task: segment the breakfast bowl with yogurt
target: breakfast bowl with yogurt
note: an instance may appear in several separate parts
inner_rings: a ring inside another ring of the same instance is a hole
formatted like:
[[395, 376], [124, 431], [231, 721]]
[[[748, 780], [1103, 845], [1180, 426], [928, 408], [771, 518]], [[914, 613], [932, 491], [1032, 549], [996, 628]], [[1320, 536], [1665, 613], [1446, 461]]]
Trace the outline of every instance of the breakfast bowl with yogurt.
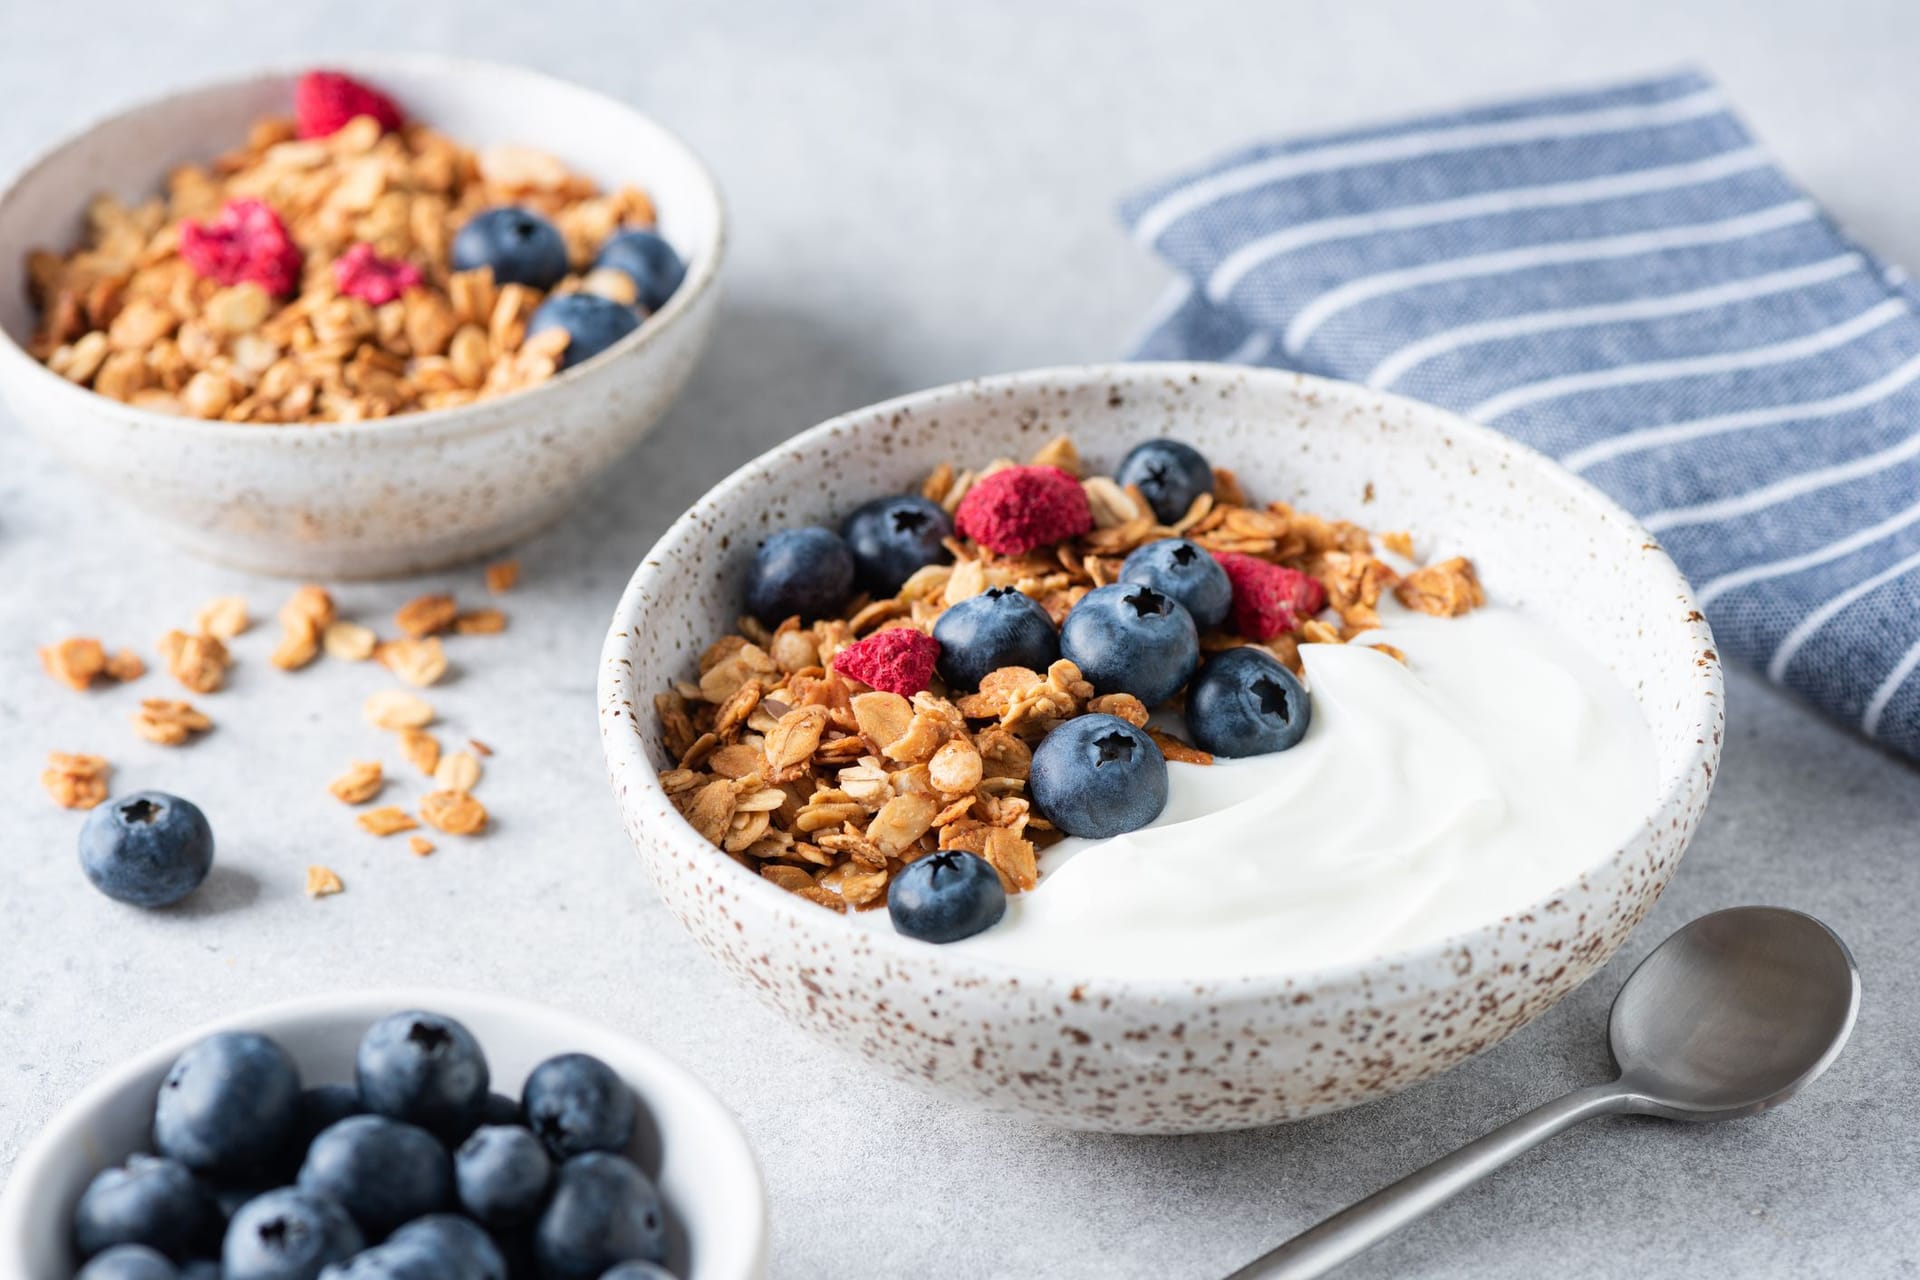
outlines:
[[699, 941], [775, 1006], [826, 1039], [949, 1094], [1069, 1127], [1149, 1133], [1247, 1127], [1343, 1107], [1414, 1084], [1510, 1034], [1592, 974], [1651, 905], [1691, 836], [1718, 761], [1719, 661], [1684, 584], [1653, 540], [1598, 494], [1511, 442], [1429, 407], [1299, 375], [1208, 366], [1140, 365], [1017, 374], [923, 393], [826, 423], [736, 473], [672, 528], [635, 575], [610, 633], [602, 671], [602, 731], [624, 816], [657, 888]]

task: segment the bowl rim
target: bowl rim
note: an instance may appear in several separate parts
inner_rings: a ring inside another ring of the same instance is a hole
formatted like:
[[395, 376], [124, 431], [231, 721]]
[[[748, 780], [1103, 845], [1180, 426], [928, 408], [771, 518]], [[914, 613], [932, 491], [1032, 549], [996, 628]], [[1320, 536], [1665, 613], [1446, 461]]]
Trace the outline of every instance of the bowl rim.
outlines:
[[90, 412], [99, 410], [103, 400], [128, 424], [225, 440], [277, 440], [291, 436], [333, 441], [374, 433], [382, 437], [458, 436], [483, 432], [498, 425], [492, 418], [499, 407], [595, 376], [616, 360], [653, 344], [695, 309], [701, 297], [713, 289], [730, 248], [730, 225], [726, 199], [710, 167], [677, 131], [618, 97], [550, 73], [516, 64], [427, 52], [345, 54], [303, 64], [270, 64], [215, 78], [172, 87], [90, 118], [35, 151], [0, 183], [0, 211], [45, 167], [96, 132], [195, 95], [296, 77], [313, 69], [340, 70], [374, 79], [384, 72], [502, 78], [559, 87], [592, 96], [658, 131], [683, 157], [715, 209], [712, 241], [688, 264], [685, 278], [663, 308], [646, 317], [637, 329], [591, 359], [534, 386], [457, 407], [412, 412], [356, 422], [272, 423], [227, 423], [139, 408], [74, 384], [33, 358], [13, 335], [0, 327], [0, 375], [38, 377], [44, 389]]
[[[1283, 369], [1174, 361], [1056, 366], [985, 376], [917, 391], [840, 414], [774, 446], [731, 472], [677, 518], [641, 559], [619, 601], [601, 654], [598, 690], [603, 748], [617, 805], [631, 827], [652, 826], [654, 811], [665, 811], [662, 839], [726, 865], [716, 869], [740, 895], [809, 933], [823, 922], [851, 929], [844, 920], [749, 872], [698, 836], [669, 802], [645, 753], [641, 732], [625, 716], [621, 688], [632, 672], [623, 655], [663, 566], [662, 549], [698, 529], [702, 510], [723, 507], [754, 493], [754, 473], [776, 461], [803, 455], [841, 432], [884, 421], [898, 412], [929, 413], [947, 406], [1013, 399], [1035, 387], [1106, 386], [1232, 378], [1278, 383], [1352, 406], [1390, 404], [1504, 456], [1636, 534], [1652, 557], [1651, 571], [1667, 580], [1683, 627], [1703, 657], [1699, 669], [1706, 678], [1683, 709], [1709, 730], [1723, 721], [1724, 681], [1711, 632], [1686, 580], [1651, 533], [1603, 492], [1529, 446], [1437, 406], [1351, 383]], [[1623, 864], [1628, 853], [1656, 838], [1668, 818], [1711, 790], [1724, 734], [1703, 731], [1667, 785], [1653, 796], [1644, 815], [1611, 852], [1539, 898], [1509, 913], [1427, 943], [1349, 961], [1278, 972], [1209, 976], [1124, 977], [1074, 973], [961, 954], [884, 929], [861, 929], [863, 938], [885, 959], [902, 963], [937, 960], [993, 982], [1046, 986], [1087, 998], [1118, 993], [1159, 1000], [1186, 1000], [1197, 994], [1247, 995], [1363, 983], [1376, 974], [1425, 970], [1473, 939], [1527, 917], [1538, 917], [1576, 886]], [[636, 715], [651, 715], [653, 689], [629, 691]]]
[[[468, 988], [401, 986], [339, 991], [275, 1002], [220, 1016], [161, 1041], [107, 1068], [55, 1111], [21, 1153], [0, 1192], [0, 1255], [9, 1255], [37, 1238], [45, 1224], [27, 1221], [30, 1197], [19, 1189], [37, 1184], [59, 1148], [73, 1141], [73, 1130], [140, 1077], [166, 1066], [195, 1043], [214, 1033], [335, 1016], [373, 1019], [401, 1009], [448, 1010], [455, 1017], [471, 1017], [476, 1010], [505, 1019], [540, 1019], [576, 1030], [582, 1039], [612, 1037], [656, 1080], [664, 1080], [677, 1110], [702, 1132], [705, 1149], [748, 1176], [726, 1187], [727, 1204], [739, 1211], [741, 1233], [751, 1218], [752, 1232], [739, 1251], [748, 1263], [740, 1275], [757, 1275], [765, 1263], [769, 1237], [767, 1192], [763, 1171], [738, 1118], [701, 1080], [661, 1051], [624, 1031], [574, 1012], [519, 997]], [[0, 1267], [15, 1261], [13, 1256], [0, 1256]]]

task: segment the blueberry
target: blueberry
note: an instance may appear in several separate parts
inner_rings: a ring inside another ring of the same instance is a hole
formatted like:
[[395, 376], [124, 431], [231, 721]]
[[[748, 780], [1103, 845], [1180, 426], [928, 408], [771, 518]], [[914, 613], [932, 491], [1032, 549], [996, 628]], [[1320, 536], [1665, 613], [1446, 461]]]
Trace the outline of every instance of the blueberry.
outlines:
[[223, 1272], [219, 1262], [208, 1259], [199, 1259], [183, 1263], [178, 1272], [179, 1280], [223, 1280]]
[[529, 1125], [557, 1161], [593, 1151], [622, 1152], [633, 1139], [638, 1109], [633, 1090], [608, 1065], [586, 1054], [572, 1053], [550, 1058], [532, 1070], [523, 1089], [523, 1108]]
[[943, 679], [955, 690], [974, 690], [986, 675], [1002, 667], [1019, 666], [1043, 673], [1060, 655], [1059, 638], [1050, 616], [1037, 602], [1012, 587], [996, 587], [962, 601], [944, 611], [935, 622], [933, 636], [940, 645], [938, 668]]
[[518, 283], [545, 291], [566, 276], [569, 265], [566, 243], [558, 230], [547, 220], [527, 210], [514, 207], [498, 207], [477, 214], [456, 233], [451, 248], [451, 265], [456, 272], [490, 266], [495, 284]]
[[314, 1280], [327, 1264], [346, 1260], [365, 1247], [364, 1237], [344, 1207], [333, 1198], [286, 1186], [255, 1197], [238, 1210], [229, 1224], [221, 1251], [225, 1280]]
[[416, 1242], [398, 1243], [389, 1242], [357, 1254], [347, 1262], [330, 1265], [320, 1273], [320, 1280], [455, 1280], [448, 1273], [443, 1259]]
[[591, 359], [615, 344], [639, 327], [639, 319], [631, 309], [613, 300], [589, 293], [577, 292], [551, 296], [536, 308], [528, 323], [527, 333], [529, 337], [550, 329], [564, 329], [570, 336], [559, 367], [566, 370]]
[[555, 1190], [535, 1232], [535, 1251], [545, 1280], [596, 1280], [616, 1263], [629, 1260], [663, 1262], [666, 1242], [664, 1209], [654, 1184], [627, 1158], [609, 1153], [593, 1152], [569, 1160], [560, 1170]]
[[80, 1269], [74, 1280], [179, 1280], [180, 1273], [165, 1255], [142, 1245], [118, 1245], [96, 1256]]
[[685, 275], [685, 267], [676, 251], [662, 236], [648, 230], [629, 230], [610, 238], [603, 246], [594, 264], [598, 268], [610, 268], [626, 274], [636, 285], [638, 303], [650, 312], [659, 310], [680, 285]]
[[200, 1041], [177, 1059], [161, 1084], [155, 1108], [154, 1135], [157, 1151], [200, 1173], [224, 1180], [242, 1181], [268, 1168], [284, 1153], [296, 1129], [300, 1084], [298, 1068], [282, 1047], [266, 1037], [248, 1032], [224, 1032]]
[[435, 1214], [418, 1219], [403, 1226], [389, 1240], [391, 1246], [416, 1248], [436, 1258], [445, 1267], [440, 1274], [446, 1280], [508, 1280], [508, 1266], [500, 1250], [484, 1229], [472, 1221], [454, 1214]]
[[356, 1054], [355, 1072], [360, 1098], [367, 1111], [426, 1128], [445, 1141], [458, 1139], [471, 1131], [485, 1105], [491, 1075], [481, 1047], [464, 1025], [443, 1015], [415, 1010], [393, 1014], [374, 1024], [363, 1037]]
[[1193, 618], [1179, 603], [1148, 585], [1116, 583], [1092, 590], [1074, 605], [1060, 630], [1061, 655], [1075, 664], [1100, 693], [1131, 693], [1150, 708], [1171, 698], [1192, 676], [1199, 663], [1198, 633]]
[[840, 532], [852, 551], [859, 585], [877, 597], [894, 595], [912, 574], [926, 565], [946, 563], [952, 556], [942, 541], [953, 533], [952, 521], [939, 505], [917, 495], [901, 495], [876, 499], [860, 506], [843, 521]]
[[483, 1106], [480, 1122], [485, 1125], [520, 1125], [524, 1123], [522, 1110], [518, 1100], [497, 1092], [490, 1092]]
[[1185, 716], [1190, 734], [1199, 747], [1220, 756], [1237, 757], [1284, 751], [1299, 742], [1310, 726], [1312, 705], [1308, 691], [1298, 678], [1266, 650], [1243, 645], [1220, 652], [1209, 659], [1189, 685]]
[[1073, 836], [1106, 838], [1143, 827], [1159, 815], [1166, 803], [1168, 791], [1166, 760], [1146, 732], [1112, 715], [1090, 714], [1071, 719], [1048, 733], [1033, 753], [1028, 790], [1036, 809], [1059, 829]]
[[344, 1206], [367, 1237], [379, 1239], [400, 1223], [446, 1208], [453, 1202], [450, 1156], [431, 1133], [419, 1127], [380, 1116], [356, 1116], [336, 1123], [316, 1137], [298, 1174], [298, 1187], [313, 1194], [329, 1196]]
[[78, 1251], [84, 1258], [119, 1244], [142, 1244], [176, 1259], [185, 1256], [207, 1228], [214, 1211], [201, 1184], [184, 1164], [169, 1159], [137, 1154], [130, 1157], [123, 1168], [106, 1169], [94, 1177], [82, 1195], [75, 1212], [74, 1235]]
[[1195, 499], [1214, 490], [1214, 478], [1210, 465], [1204, 456], [1190, 446], [1170, 438], [1142, 442], [1127, 453], [1113, 477], [1120, 486], [1138, 485], [1160, 522], [1170, 524], [1184, 516]]
[[214, 840], [209, 824], [200, 810], [189, 802], [158, 791], [138, 792], [95, 808], [82, 826], [79, 847], [82, 869], [95, 888], [113, 899], [139, 907], [159, 907], [181, 901], [205, 880], [214, 859]]
[[675, 1280], [671, 1272], [657, 1264], [648, 1262], [630, 1261], [619, 1264], [600, 1275], [599, 1280]]
[[887, 909], [896, 931], [927, 942], [946, 943], [968, 938], [998, 923], [1006, 910], [1006, 894], [996, 871], [982, 858], [966, 851], [950, 850], [925, 855], [908, 864], [893, 880], [888, 890]]
[[367, 1113], [356, 1087], [342, 1084], [327, 1084], [307, 1088], [299, 1097], [294, 1143], [298, 1150], [295, 1155], [302, 1154], [315, 1136], [339, 1120]]
[[1185, 607], [1199, 629], [1218, 627], [1228, 618], [1233, 589], [1223, 567], [1210, 553], [1189, 540], [1176, 538], [1159, 540], [1139, 548], [1126, 558], [1117, 581], [1147, 585], [1170, 597]]
[[797, 613], [806, 622], [837, 613], [852, 593], [855, 570], [853, 555], [839, 535], [824, 527], [808, 526], [778, 531], [767, 538], [757, 551], [748, 574], [746, 598], [748, 612], [770, 627]]
[[477, 1221], [494, 1228], [514, 1227], [530, 1221], [537, 1215], [552, 1177], [553, 1166], [544, 1144], [531, 1130], [515, 1125], [479, 1127], [453, 1155], [456, 1189], [461, 1207]]

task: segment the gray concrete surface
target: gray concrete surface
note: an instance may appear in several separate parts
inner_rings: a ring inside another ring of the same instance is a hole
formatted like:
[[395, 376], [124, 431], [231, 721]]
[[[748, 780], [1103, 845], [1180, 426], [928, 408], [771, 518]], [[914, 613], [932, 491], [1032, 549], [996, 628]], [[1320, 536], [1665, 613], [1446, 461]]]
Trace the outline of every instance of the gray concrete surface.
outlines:
[[[771, 1184], [778, 1277], [1206, 1277], [1537, 1101], [1605, 1071], [1604, 1012], [1627, 967], [1680, 921], [1726, 904], [1786, 903], [1826, 918], [1855, 946], [1868, 992], [1853, 1047], [1805, 1097], [1771, 1116], [1697, 1131], [1621, 1119], [1561, 1138], [1351, 1269], [1352, 1276], [1906, 1276], [1920, 1271], [1920, 1028], [1920, 787], [1913, 772], [1738, 672], [1719, 794], [1673, 888], [1614, 965], [1564, 1005], [1481, 1060], [1401, 1097], [1288, 1129], [1169, 1141], [1062, 1134], [953, 1109], [817, 1047], [726, 981], [665, 916], [635, 868], [602, 781], [591, 685], [603, 623], [632, 564], [691, 495], [776, 439], [839, 409], [968, 374], [1117, 354], [1162, 278], [1114, 229], [1109, 208], [1122, 190], [1247, 138], [1701, 61], [1715, 71], [1796, 173], [1873, 246], [1920, 263], [1920, 168], [1911, 163], [1920, 7], [1902, 3], [1475, 3], [818, 5], [582, 2], [247, 5], [0, 3], [0, 168], [12, 168], [51, 135], [130, 98], [201, 75], [361, 48], [432, 48], [517, 60], [629, 97], [681, 128], [715, 165], [733, 200], [738, 246], [719, 343], [681, 406], [572, 521], [527, 545], [507, 637], [459, 646], [459, 677], [437, 694], [454, 728], [497, 747], [483, 790], [498, 832], [422, 861], [358, 834], [322, 784], [372, 745], [355, 712], [372, 673], [336, 664], [288, 680], [266, 667], [267, 635], [246, 637], [231, 691], [205, 700], [219, 731], [176, 755], [134, 741], [123, 723], [136, 689], [76, 697], [38, 673], [32, 646], [78, 630], [145, 647], [206, 596], [239, 591], [269, 614], [285, 590], [175, 556], [3, 423], [0, 438], [0, 1167], [96, 1071], [210, 1014], [306, 992], [415, 980], [499, 989], [586, 1012], [650, 1038], [699, 1072], [745, 1120]], [[123, 786], [159, 784], [201, 800], [222, 840], [218, 878], [185, 910], [141, 916], [94, 895], [73, 866], [74, 816], [48, 806], [35, 777], [49, 747], [110, 752]], [[419, 584], [343, 589], [347, 609], [383, 617]], [[322, 903], [301, 896], [308, 861], [334, 864], [351, 889]], [[473, 571], [435, 580], [477, 591]]]

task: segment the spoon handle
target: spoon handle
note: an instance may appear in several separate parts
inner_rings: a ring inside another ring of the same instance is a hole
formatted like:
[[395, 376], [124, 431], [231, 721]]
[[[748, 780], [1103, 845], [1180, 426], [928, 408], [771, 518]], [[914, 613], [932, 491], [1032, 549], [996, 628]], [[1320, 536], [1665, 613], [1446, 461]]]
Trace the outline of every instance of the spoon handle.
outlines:
[[1627, 1110], [1629, 1095], [1615, 1082], [1583, 1088], [1542, 1105], [1326, 1219], [1235, 1272], [1226, 1280], [1304, 1280], [1322, 1275], [1416, 1219], [1550, 1137], [1588, 1118]]

